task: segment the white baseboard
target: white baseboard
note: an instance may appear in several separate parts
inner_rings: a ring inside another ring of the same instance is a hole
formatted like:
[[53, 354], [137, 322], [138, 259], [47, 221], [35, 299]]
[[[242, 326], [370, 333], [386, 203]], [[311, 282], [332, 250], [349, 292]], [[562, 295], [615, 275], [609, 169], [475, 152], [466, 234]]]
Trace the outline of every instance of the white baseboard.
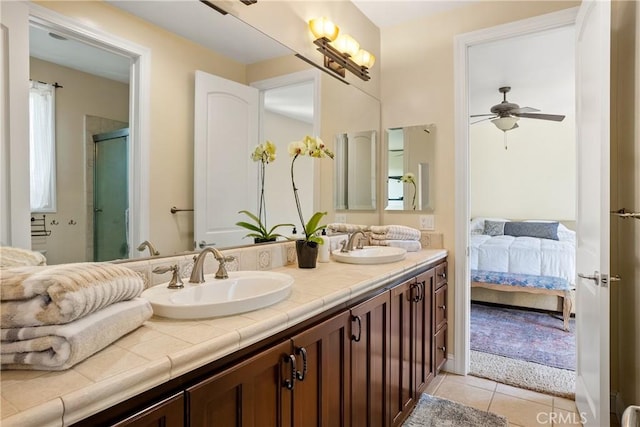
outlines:
[[443, 370], [447, 372], [456, 374], [460, 375], [464, 375], [464, 373], [457, 372], [456, 369], [455, 356], [451, 354], [447, 354], [447, 360], [444, 365]]

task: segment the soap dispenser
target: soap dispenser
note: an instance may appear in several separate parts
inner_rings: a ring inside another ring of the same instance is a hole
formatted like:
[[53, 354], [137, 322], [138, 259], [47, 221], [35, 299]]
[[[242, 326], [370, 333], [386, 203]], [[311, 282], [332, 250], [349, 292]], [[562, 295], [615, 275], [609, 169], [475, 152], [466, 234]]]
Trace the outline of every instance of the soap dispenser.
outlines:
[[323, 228], [321, 234], [322, 240], [323, 238], [323, 243], [318, 245], [318, 261], [324, 263], [329, 262], [330, 256], [330, 242], [329, 238], [326, 233], [326, 229]]

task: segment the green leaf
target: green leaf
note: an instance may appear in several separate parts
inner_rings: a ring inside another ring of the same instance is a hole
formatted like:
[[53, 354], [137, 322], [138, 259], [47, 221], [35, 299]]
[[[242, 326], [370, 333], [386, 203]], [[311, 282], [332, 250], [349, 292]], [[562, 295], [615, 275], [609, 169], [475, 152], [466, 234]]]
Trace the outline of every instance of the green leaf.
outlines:
[[251, 224], [244, 222], [237, 222], [236, 225], [261, 234], [261, 235], [264, 234], [262, 229], [252, 224]]
[[325, 227], [323, 226], [318, 226], [319, 223], [322, 217], [328, 213], [326, 212], [316, 212], [310, 219], [307, 223], [305, 227], [305, 233], [307, 240], [312, 241], [311, 237], [318, 231]]

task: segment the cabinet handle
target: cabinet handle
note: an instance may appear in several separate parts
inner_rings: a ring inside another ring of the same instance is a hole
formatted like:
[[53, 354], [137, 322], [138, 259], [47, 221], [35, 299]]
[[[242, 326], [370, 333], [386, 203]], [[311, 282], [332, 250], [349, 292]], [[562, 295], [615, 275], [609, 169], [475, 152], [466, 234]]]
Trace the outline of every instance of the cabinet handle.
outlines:
[[420, 300], [424, 300], [425, 293], [426, 287], [426, 281], [423, 281], [420, 283], [421, 287], [421, 291]]
[[446, 310], [446, 305], [442, 304], [444, 305], [438, 306], [439, 309]]
[[444, 346], [438, 348], [442, 351], [442, 352], [446, 354], [446, 347]]
[[444, 279], [446, 279], [446, 271], [445, 271], [442, 273], [437, 275]]
[[[409, 297], [409, 301], [414, 302], [418, 302], [419, 300], [420, 289], [418, 284], [412, 284], [410, 287]], [[412, 292], [415, 288], [415, 297], [412, 293]]]
[[355, 342], [359, 342], [361, 338], [362, 327], [361, 318], [360, 316], [352, 316], [352, 322], [356, 321], [358, 325], [358, 332], [357, 336], [353, 333], [351, 339]]
[[285, 364], [287, 363], [291, 363], [291, 374], [290, 379], [285, 379], [283, 382], [283, 386], [289, 390], [293, 390], [296, 377], [296, 363], [295, 356], [293, 355], [287, 355], [289, 356], [284, 356], [283, 360]]
[[302, 372], [298, 371], [296, 371], [296, 379], [300, 381], [304, 381], [307, 371], [307, 354], [306, 349], [302, 347], [298, 347], [296, 350], [296, 354], [302, 354], [303, 366]]

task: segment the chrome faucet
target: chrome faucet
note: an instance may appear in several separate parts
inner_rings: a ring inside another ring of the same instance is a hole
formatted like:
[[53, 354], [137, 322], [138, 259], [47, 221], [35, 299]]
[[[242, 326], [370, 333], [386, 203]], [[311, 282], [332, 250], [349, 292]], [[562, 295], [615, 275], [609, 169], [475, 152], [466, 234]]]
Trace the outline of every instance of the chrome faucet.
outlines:
[[225, 279], [229, 277], [225, 266], [226, 262], [234, 261], [235, 257], [231, 256], [224, 256], [218, 249], [211, 247], [205, 247], [198, 255], [194, 257], [194, 266], [189, 281], [191, 283], [204, 283], [204, 263], [207, 253], [212, 253], [215, 259], [218, 261], [219, 265], [217, 272], [215, 274], [215, 279]]
[[[363, 236], [361, 237], [366, 239], [366, 237], [363, 231], [359, 230], [349, 235], [348, 241], [343, 241], [342, 243], [342, 247], [340, 251], [340, 252], [345, 253], [350, 251], [354, 249], [353, 246], [355, 239], [355, 237], [359, 234]], [[362, 239], [358, 239], [358, 242], [356, 246], [356, 249], [362, 249], [363, 247], [362, 243]]]
[[147, 240], [146, 240], [140, 244], [137, 248], [137, 250], [142, 252], [146, 248], [148, 249], [150, 254], [149, 256], [156, 256], [160, 255], [160, 254], [152, 243]]

